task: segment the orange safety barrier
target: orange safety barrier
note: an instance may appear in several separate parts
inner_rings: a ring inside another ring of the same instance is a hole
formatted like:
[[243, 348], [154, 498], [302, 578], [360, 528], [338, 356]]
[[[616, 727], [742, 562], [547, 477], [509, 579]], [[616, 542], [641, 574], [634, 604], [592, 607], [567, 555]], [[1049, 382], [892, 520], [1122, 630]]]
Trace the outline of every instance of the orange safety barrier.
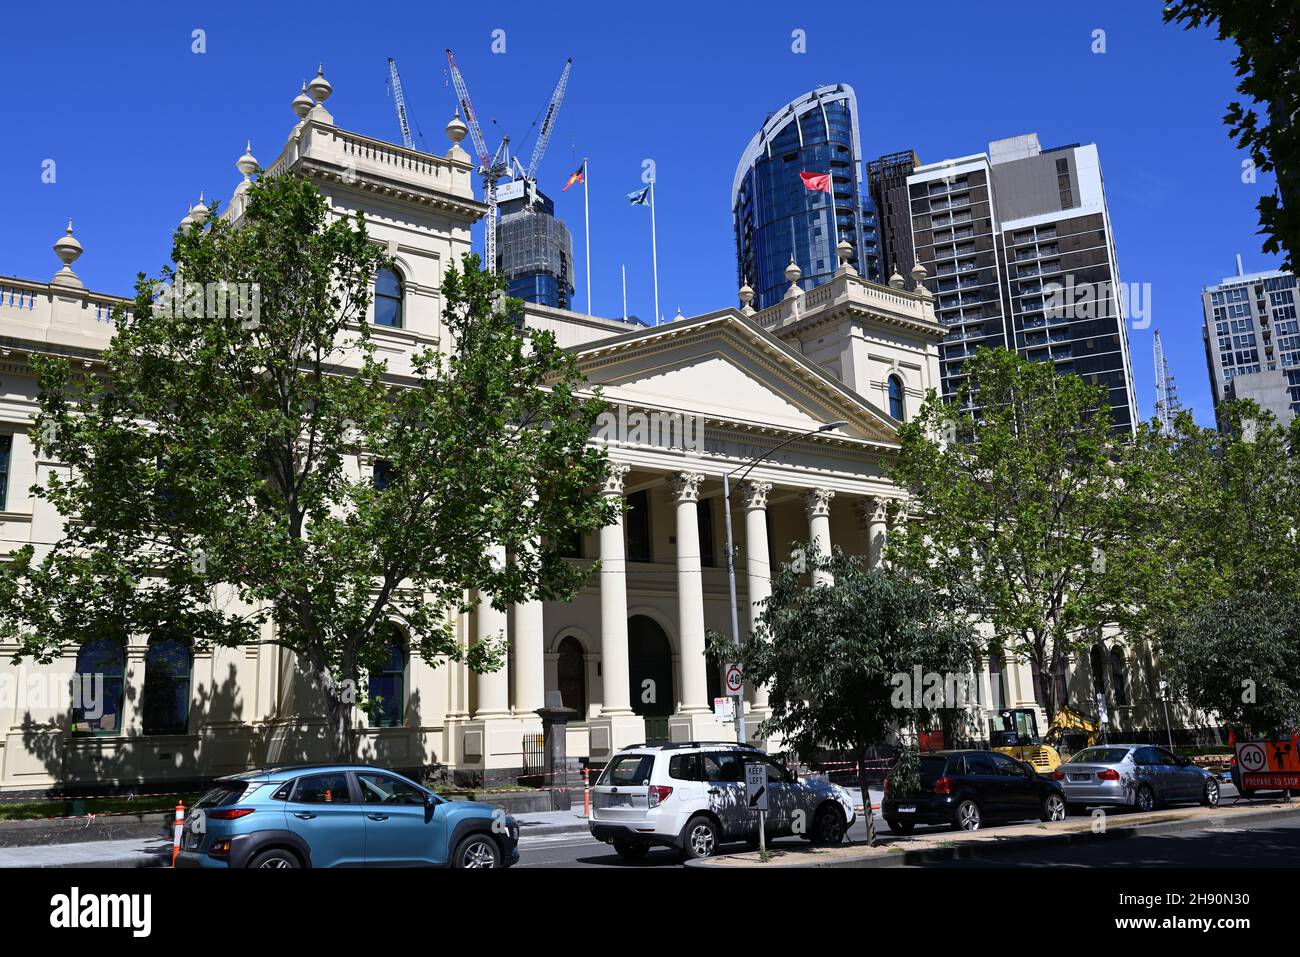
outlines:
[[181, 850], [182, 834], [184, 825], [185, 813], [183, 802], [178, 802], [175, 810], [174, 839], [172, 861], [173, 868], [175, 867], [177, 858]]

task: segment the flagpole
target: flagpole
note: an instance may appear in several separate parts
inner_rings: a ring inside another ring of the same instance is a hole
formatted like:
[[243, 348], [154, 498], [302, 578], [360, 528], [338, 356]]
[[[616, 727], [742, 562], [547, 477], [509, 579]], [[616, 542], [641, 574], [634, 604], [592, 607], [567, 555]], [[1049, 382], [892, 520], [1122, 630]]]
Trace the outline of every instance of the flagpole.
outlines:
[[584, 156], [583, 167], [584, 205], [584, 224], [586, 255], [586, 301], [588, 318], [592, 316], [591, 293], [590, 241], [589, 214], [589, 204], [588, 161]]
[[654, 289], [655, 325], [659, 324], [660, 320], [658, 278], [657, 273], [657, 239], [656, 232], [654, 179], [650, 180], [650, 206], [652, 230], [652, 262]]
[[832, 276], [836, 270], [838, 261], [838, 247], [839, 241], [837, 215], [834, 198], [833, 170], [828, 166], [828, 184], [830, 188], [830, 210], [834, 241], [830, 258]]
[[626, 279], [626, 269], [625, 264], [621, 264], [622, 282], [623, 315], [623, 319], [626, 323], [628, 317], [627, 310]]

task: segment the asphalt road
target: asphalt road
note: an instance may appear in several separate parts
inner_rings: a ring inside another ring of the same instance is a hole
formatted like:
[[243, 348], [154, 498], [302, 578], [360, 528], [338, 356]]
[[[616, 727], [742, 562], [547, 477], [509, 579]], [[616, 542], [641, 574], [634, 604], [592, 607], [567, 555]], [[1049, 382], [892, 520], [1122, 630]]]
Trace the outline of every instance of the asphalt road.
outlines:
[[1232, 867], [1296, 867], [1300, 860], [1300, 821], [1261, 823], [1253, 827], [1237, 826], [1210, 827], [1161, 835], [1114, 840], [1084, 845], [1043, 848], [946, 862], [918, 865], [925, 868], [998, 867], [1059, 867], [1069, 868], [1130, 867], [1146, 868], [1159, 867], [1197, 868]]
[[[640, 861], [624, 861], [611, 846], [595, 840], [588, 834], [580, 832], [529, 837], [525, 832], [520, 841], [520, 860], [515, 868], [551, 867], [673, 868], [682, 866], [680, 856], [672, 849], [652, 848]], [[866, 840], [866, 826], [860, 815], [849, 832], [849, 840]], [[802, 838], [788, 837], [771, 842], [772, 847], [805, 845]], [[724, 845], [723, 852], [743, 850], [745, 845]], [[876, 819], [877, 830], [884, 830], [884, 824], [877, 813]]]

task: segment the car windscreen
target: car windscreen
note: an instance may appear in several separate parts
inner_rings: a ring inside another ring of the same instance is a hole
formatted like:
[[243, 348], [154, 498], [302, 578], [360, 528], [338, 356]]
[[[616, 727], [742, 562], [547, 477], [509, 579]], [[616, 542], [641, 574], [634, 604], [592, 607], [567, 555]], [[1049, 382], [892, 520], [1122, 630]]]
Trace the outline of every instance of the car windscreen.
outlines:
[[194, 805], [194, 809], [214, 808], [227, 806], [237, 803], [250, 785], [243, 781], [231, 781], [229, 782], [219, 782], [202, 796]]
[[616, 755], [606, 767], [599, 780], [597, 785], [614, 786], [636, 786], [648, 784], [654, 764], [654, 755], [643, 754]]
[[1085, 763], [1091, 763], [1114, 764], [1122, 762], [1130, 750], [1127, 748], [1097, 747], [1085, 749], [1075, 754], [1070, 758], [1068, 763], [1080, 764]]

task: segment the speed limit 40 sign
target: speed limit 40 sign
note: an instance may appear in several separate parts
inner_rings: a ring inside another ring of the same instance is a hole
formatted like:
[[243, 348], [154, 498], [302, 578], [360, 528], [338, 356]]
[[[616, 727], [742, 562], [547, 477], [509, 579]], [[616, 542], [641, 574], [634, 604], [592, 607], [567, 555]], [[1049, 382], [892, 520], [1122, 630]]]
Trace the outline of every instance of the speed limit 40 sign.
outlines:
[[739, 664], [728, 664], [725, 675], [725, 685], [727, 693], [734, 695], [741, 693], [743, 686], [743, 679]]

